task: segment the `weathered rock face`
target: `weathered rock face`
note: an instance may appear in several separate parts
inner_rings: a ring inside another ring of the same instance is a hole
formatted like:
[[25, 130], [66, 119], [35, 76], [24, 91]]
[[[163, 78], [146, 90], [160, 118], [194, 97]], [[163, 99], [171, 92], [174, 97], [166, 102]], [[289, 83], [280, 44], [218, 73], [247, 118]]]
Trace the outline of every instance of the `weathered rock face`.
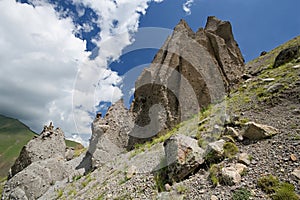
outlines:
[[[199, 112], [200, 108], [204, 107], [223, 98], [226, 93], [232, 84], [236, 83], [242, 75], [244, 70], [244, 60], [236, 42], [233, 37], [230, 23], [221, 21], [214, 17], [209, 17], [205, 29], [200, 28], [195, 34], [188, 26], [185, 21], [181, 20], [179, 24], [175, 27], [173, 34], [168, 38], [163, 46], [158, 52], [149, 68], [144, 70], [136, 83], [135, 98], [132, 105], [131, 110], [134, 114], [136, 125], [142, 127], [155, 125], [159, 127], [157, 132], [164, 132], [164, 130], [169, 129], [179, 122], [184, 120]], [[162, 109], [152, 109], [156, 118], [149, 117], [149, 112], [153, 106], [161, 105]], [[152, 135], [145, 130], [143, 134]], [[149, 129], [153, 131], [154, 127]]]
[[36, 137], [30, 141], [27, 145], [23, 147], [19, 156], [12, 167], [10, 172], [9, 179], [28, 166], [32, 163], [37, 161], [44, 160], [51, 158], [58, 158], [65, 159], [65, 152], [66, 146], [64, 138], [64, 132], [59, 128], [55, 129], [55, 131], [51, 123], [49, 127], [45, 127], [43, 131], [40, 136]]
[[100, 118], [96, 118], [92, 125], [92, 135], [89, 147], [88, 152], [92, 157], [92, 167], [94, 168], [99, 166], [110, 160], [119, 154], [125, 151], [128, 145], [129, 137], [128, 135], [133, 126], [133, 120], [131, 114], [124, 106], [123, 100], [120, 100], [110, 107], [104, 119]]
[[25, 169], [20, 172], [10, 179], [5, 185], [3, 193], [2, 199], [36, 199], [41, 196], [47, 191], [49, 187], [57, 181], [62, 180], [67, 177], [71, 174], [73, 169], [67, 165], [63, 159], [52, 158], [46, 160], [34, 162]]
[[175, 135], [165, 141], [164, 145], [166, 160], [168, 168], [168, 175], [170, 180], [175, 181], [183, 180], [186, 176], [192, 173], [199, 166], [204, 163], [204, 157], [203, 159], [204, 150], [198, 146], [198, 141], [187, 136], [181, 135]]

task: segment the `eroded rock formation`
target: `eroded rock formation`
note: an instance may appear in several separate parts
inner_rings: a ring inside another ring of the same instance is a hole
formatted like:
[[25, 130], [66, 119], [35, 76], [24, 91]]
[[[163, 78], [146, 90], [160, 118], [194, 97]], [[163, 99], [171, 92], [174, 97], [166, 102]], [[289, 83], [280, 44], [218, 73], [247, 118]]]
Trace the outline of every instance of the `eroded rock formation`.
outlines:
[[19, 156], [11, 168], [10, 174], [8, 178], [12, 177], [34, 162], [44, 160], [51, 158], [58, 158], [65, 159], [65, 152], [66, 146], [64, 138], [64, 133], [60, 128], [54, 129], [51, 122], [49, 127], [45, 126], [43, 131], [39, 137], [36, 137], [29, 141], [28, 144], [23, 147]]
[[132, 149], [136, 143], [142, 143], [160, 134], [164, 134], [168, 130], [197, 113], [203, 108], [214, 102], [222, 100], [233, 84], [237, 83], [242, 76], [244, 69], [244, 61], [239, 48], [233, 36], [230, 23], [222, 21], [214, 17], [209, 17], [205, 28], [200, 28], [197, 32], [193, 32], [184, 20], [181, 20], [154, 58], [150, 67], [145, 69], [136, 82], [134, 99], [129, 111], [125, 108], [122, 100], [114, 104], [108, 111], [106, 115], [103, 119], [99, 115], [93, 123], [93, 134], [89, 150], [94, 168], [106, 162], [126, 149]]
[[214, 102], [220, 101], [229, 90], [231, 85], [238, 82], [244, 71], [244, 61], [241, 53], [232, 33], [232, 28], [229, 22], [225, 22], [213, 17], [209, 17], [205, 28], [200, 28], [195, 34], [183, 19], [175, 28], [173, 34], [168, 38], [163, 46], [158, 52], [149, 68], [146, 68], [136, 82], [135, 98], [132, 105], [131, 109], [135, 117], [135, 124], [139, 126], [144, 127], [152, 123], [149, 114], [149, 110], [155, 105], [161, 105], [164, 109], [157, 109], [155, 116], [161, 116], [157, 119], [161, 129], [157, 132], [169, 129], [181, 121], [185, 120], [194, 114], [198, 113], [200, 109]]

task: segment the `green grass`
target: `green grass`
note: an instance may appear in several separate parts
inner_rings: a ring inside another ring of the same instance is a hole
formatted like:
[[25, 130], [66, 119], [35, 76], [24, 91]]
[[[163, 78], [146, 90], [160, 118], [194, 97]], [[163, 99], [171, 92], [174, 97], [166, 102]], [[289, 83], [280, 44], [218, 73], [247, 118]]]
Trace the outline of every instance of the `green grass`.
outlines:
[[260, 178], [259, 178], [257, 183], [258, 187], [260, 187], [262, 190], [263, 191], [268, 194], [274, 193], [276, 188], [278, 187], [280, 182], [279, 182], [278, 178], [272, 175], [267, 175], [269, 176], [264, 176]]
[[246, 200], [250, 199], [251, 195], [251, 192], [248, 190], [244, 188], [242, 188], [235, 190], [233, 193], [232, 200]]
[[238, 152], [239, 150], [238, 148], [234, 143], [230, 142], [226, 142], [223, 147], [224, 149], [224, 153], [225, 157], [229, 158], [233, 158]]
[[260, 177], [262, 178], [258, 179], [258, 185], [265, 193], [270, 194], [271, 199], [276, 200], [299, 200], [299, 196], [295, 193], [295, 189], [294, 185], [291, 184], [286, 182], [280, 182], [278, 178], [272, 175], [267, 175], [269, 176]]

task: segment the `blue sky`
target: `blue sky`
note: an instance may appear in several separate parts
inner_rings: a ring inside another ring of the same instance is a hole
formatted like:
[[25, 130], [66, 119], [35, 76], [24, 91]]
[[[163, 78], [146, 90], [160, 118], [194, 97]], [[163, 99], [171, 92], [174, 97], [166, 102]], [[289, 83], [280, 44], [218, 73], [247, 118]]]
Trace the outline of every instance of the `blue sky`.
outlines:
[[134, 82], [139, 73], [149, 64], [165, 39], [181, 18], [185, 19], [194, 31], [205, 25], [207, 17], [213, 15], [220, 19], [231, 21], [235, 38], [239, 44], [246, 61], [250, 60], [258, 56], [262, 50], [268, 51], [300, 34], [299, 0], [274, 1], [270, 0], [253, 0], [249, 1], [233, 0], [71, 0], [64, 1], [50, 0], [20, 0], [18, 4], [12, 0], [1, 0], [0, 5], [2, 9], [0, 13], [0, 67], [1, 71], [0, 78], [0, 113], [12, 117], [19, 119], [37, 132], [42, 130], [43, 125], [52, 121], [66, 132], [67, 137], [86, 141], [90, 134], [90, 125], [96, 112], [100, 110], [104, 111], [112, 103], [123, 97], [128, 107], [132, 98]]

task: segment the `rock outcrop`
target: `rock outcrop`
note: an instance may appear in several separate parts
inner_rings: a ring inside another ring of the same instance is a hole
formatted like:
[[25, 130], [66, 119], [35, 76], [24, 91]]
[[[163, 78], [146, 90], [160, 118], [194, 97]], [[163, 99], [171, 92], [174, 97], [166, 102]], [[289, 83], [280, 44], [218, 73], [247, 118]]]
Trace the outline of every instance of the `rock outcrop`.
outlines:
[[[25, 145], [15, 163], [11, 168], [9, 176], [4, 188], [2, 199], [36, 199], [43, 195], [48, 189], [58, 181], [71, 177], [74, 175], [79, 174], [83, 175], [85, 169], [80, 169], [79, 165], [82, 161], [83, 156], [72, 160], [73, 154], [70, 157], [70, 149], [66, 151], [65, 137], [63, 131], [59, 128], [54, 129], [54, 127], [51, 122], [49, 126], [45, 126], [43, 132], [38, 136], [36, 136]], [[71, 160], [68, 163], [67, 160]]]
[[126, 150], [131, 150], [136, 143], [142, 143], [149, 140], [158, 134], [163, 134], [180, 122], [189, 118], [211, 103], [221, 100], [229, 89], [231, 84], [236, 83], [242, 75], [244, 65], [242, 56], [236, 42], [233, 37], [230, 23], [221, 21], [214, 17], [209, 17], [205, 29], [199, 29], [195, 34], [189, 27], [185, 21], [181, 20], [179, 24], [175, 27], [172, 35], [168, 38], [163, 46], [156, 55], [150, 67], [144, 70], [136, 82], [135, 97], [129, 111], [125, 108], [122, 99], [110, 107], [106, 115], [102, 118], [98, 115], [92, 125], [92, 134], [91, 142], [88, 153], [92, 160], [92, 168], [98, 167]]
[[168, 175], [170, 180], [175, 181], [183, 180], [186, 176], [194, 172], [200, 165], [204, 163], [204, 150], [198, 146], [198, 142], [196, 140], [184, 135], [175, 135], [165, 141], [164, 145], [166, 160], [168, 168]]
[[[183, 19], [175, 28], [173, 34], [167, 39], [163, 46], [158, 52], [149, 68], [144, 70], [136, 83], [135, 97], [131, 109], [135, 118], [135, 125], [143, 127], [148, 126], [154, 122], [161, 128], [156, 132], [162, 132], [173, 127], [173, 126], [197, 113], [203, 108], [213, 102], [220, 101], [229, 90], [232, 85], [238, 82], [244, 71], [244, 61], [239, 48], [233, 36], [230, 23], [222, 21], [214, 17], [209, 17], [205, 28], [200, 28], [195, 34]], [[152, 119], [149, 115], [150, 108], [160, 105], [164, 109], [152, 109], [158, 117]], [[144, 134], [152, 135], [144, 130]]]
[[66, 147], [64, 135], [63, 131], [59, 128], [54, 129], [51, 122], [49, 127], [45, 126], [43, 132], [37, 137], [28, 142], [28, 144], [23, 147], [19, 156], [10, 170], [9, 179], [24, 169], [32, 163], [38, 161], [45, 160], [51, 158], [58, 158], [65, 159], [65, 151]]
[[96, 168], [112, 159], [117, 155], [123, 152], [127, 149], [129, 140], [129, 133], [133, 127], [133, 123], [132, 114], [126, 109], [122, 99], [110, 107], [104, 119], [100, 117], [96, 118], [92, 125], [92, 135], [88, 151], [92, 158], [92, 168]]

